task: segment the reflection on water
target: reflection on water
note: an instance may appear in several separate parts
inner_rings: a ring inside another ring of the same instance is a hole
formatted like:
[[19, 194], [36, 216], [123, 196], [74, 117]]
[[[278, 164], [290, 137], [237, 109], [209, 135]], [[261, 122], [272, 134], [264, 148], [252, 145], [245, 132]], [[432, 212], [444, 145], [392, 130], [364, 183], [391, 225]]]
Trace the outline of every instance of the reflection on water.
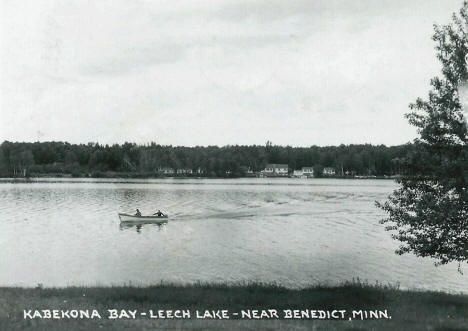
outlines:
[[[120, 180], [59, 182], [56, 178], [44, 183], [0, 183], [0, 220], [2, 228], [0, 235], [0, 285], [34, 286], [41, 282], [45, 286], [135, 284], [153, 284], [161, 281], [178, 282], [215, 281], [252, 281], [277, 282], [290, 287], [298, 287], [319, 282], [336, 283], [358, 277], [373, 282], [400, 283], [402, 287], [460, 291], [468, 291], [468, 278], [457, 272], [457, 265], [451, 264], [436, 268], [431, 260], [408, 255], [400, 256], [393, 254], [398, 245], [378, 222], [385, 214], [374, 206], [374, 200], [382, 201], [396, 186], [393, 182], [384, 180], [280, 179], [198, 180], [132, 180], [131, 184]], [[137, 207], [145, 215], [159, 209], [170, 214], [167, 224], [121, 224], [117, 212], [133, 212]]]
[[158, 222], [152, 221], [140, 221], [124, 222], [120, 222], [119, 226], [120, 230], [132, 229], [135, 228], [137, 233], [140, 233], [143, 226], [151, 227], [155, 227], [159, 230], [161, 230], [163, 226], [167, 223], [167, 219], [163, 221], [156, 221]]

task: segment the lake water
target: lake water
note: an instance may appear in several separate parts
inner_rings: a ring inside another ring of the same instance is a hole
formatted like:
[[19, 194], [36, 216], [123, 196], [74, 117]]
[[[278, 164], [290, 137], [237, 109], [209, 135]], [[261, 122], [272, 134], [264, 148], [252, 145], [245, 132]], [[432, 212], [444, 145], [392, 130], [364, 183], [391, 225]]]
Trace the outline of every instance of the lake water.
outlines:
[[[0, 286], [34, 286], [41, 282], [44, 286], [140, 284], [154, 284], [163, 281], [187, 283], [201, 281], [227, 282], [248, 281], [276, 282], [289, 287], [298, 287], [319, 283], [334, 284], [355, 278], [371, 282], [400, 283], [400, 287], [468, 292], [468, 276], [458, 273], [456, 263], [435, 268], [433, 260], [418, 258], [412, 255], [399, 256], [393, 253], [398, 245], [378, 222], [385, 214], [374, 206], [375, 199], [381, 201], [397, 187], [393, 181], [385, 180], [290, 179], [183, 179], [135, 180], [128, 182], [116, 180], [53, 180], [30, 183], [0, 183]], [[117, 212], [133, 212], [138, 207], [145, 215], [160, 209], [171, 216], [166, 225], [121, 226]]]

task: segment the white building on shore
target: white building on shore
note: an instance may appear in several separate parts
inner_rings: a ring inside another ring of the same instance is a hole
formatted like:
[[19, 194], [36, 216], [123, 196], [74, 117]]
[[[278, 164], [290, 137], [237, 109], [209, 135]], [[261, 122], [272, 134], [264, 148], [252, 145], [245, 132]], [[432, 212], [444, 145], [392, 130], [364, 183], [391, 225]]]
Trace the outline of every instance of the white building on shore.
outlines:
[[292, 176], [298, 178], [304, 177], [303, 176], [303, 171], [301, 170], [294, 170]]
[[175, 172], [173, 168], [169, 167], [160, 167], [158, 170], [159, 173], [166, 175], [173, 175]]
[[303, 175], [307, 177], [308, 178], [313, 177], [314, 175], [314, 171], [313, 167], [302, 167], [302, 169]]
[[284, 177], [288, 176], [289, 170], [289, 168], [287, 164], [267, 164], [265, 168], [262, 172], [263, 175], [269, 177]]

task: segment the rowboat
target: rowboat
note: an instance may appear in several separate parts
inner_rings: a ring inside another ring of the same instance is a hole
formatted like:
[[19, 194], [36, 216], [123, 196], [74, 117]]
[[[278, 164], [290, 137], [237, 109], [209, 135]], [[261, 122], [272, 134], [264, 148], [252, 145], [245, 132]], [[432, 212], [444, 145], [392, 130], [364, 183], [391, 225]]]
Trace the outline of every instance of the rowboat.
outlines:
[[118, 213], [121, 222], [167, 222], [168, 216], [169, 215], [156, 216], [158, 215], [144, 216], [140, 216], [123, 213]]

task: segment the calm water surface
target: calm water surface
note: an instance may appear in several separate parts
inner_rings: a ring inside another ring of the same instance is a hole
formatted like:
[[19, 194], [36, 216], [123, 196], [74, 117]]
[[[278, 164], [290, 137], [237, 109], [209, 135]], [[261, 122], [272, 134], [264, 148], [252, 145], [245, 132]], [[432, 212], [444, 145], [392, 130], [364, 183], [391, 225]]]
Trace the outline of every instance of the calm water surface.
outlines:
[[[382, 201], [396, 186], [395, 182], [384, 180], [287, 179], [259, 179], [213, 180], [207, 179], [165, 180], [133, 180], [129, 184], [115, 179], [98, 182], [91, 180], [56, 181], [12, 184], [0, 182], [0, 286], [34, 286], [41, 282], [44, 286], [138, 284], [153, 284], [162, 281], [180, 282], [213, 281], [252, 281], [277, 282], [290, 287], [298, 287], [318, 283], [337, 283], [359, 277], [370, 282], [400, 283], [401, 287], [468, 292], [468, 276], [459, 274], [455, 264], [435, 268], [432, 260], [409, 255], [399, 256], [394, 254], [397, 244], [377, 221], [385, 215], [373, 205], [375, 200]], [[158, 208], [170, 214], [169, 222], [165, 225], [121, 226], [117, 212], [133, 212], [136, 207], [144, 214], [154, 213]]]

